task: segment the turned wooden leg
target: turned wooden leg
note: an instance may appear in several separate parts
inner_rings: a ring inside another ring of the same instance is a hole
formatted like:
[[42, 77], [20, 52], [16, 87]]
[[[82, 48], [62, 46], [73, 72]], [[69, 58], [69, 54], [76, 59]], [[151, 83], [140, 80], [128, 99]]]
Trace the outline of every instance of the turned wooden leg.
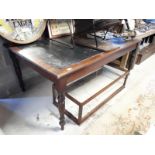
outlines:
[[19, 85], [22, 91], [24, 92], [25, 91], [25, 87], [23, 79], [22, 73], [19, 62], [15, 55], [11, 52], [9, 52], [11, 59], [12, 60], [15, 72], [18, 79]]
[[53, 83], [52, 87], [53, 99], [53, 104], [56, 105], [56, 102], [57, 94], [56, 90]]
[[65, 112], [65, 97], [64, 92], [58, 92], [58, 107], [60, 115], [60, 122], [59, 123], [61, 127], [61, 130], [64, 130], [65, 120], [64, 114]]

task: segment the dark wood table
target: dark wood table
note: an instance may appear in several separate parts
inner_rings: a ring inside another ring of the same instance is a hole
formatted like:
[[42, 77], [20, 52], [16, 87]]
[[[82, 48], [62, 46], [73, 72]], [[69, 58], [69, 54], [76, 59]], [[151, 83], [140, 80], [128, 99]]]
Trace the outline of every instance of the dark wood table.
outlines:
[[130, 52], [131, 54], [130, 58], [128, 62], [128, 71], [125, 75], [124, 87], [129, 73], [135, 62], [135, 57], [137, 52], [136, 50], [139, 40], [133, 40], [119, 45], [119, 48], [106, 52], [99, 51], [83, 47], [78, 46], [74, 46], [74, 48], [69, 48], [51, 40], [41, 40], [34, 43], [28, 45], [16, 46], [9, 47], [10, 53], [11, 58], [12, 58], [16, 73], [22, 90], [25, 90], [24, 83], [22, 78], [22, 74], [19, 63], [18, 59], [24, 60], [28, 65], [43, 76], [55, 83], [54, 84], [54, 88], [57, 92], [57, 104], [60, 115], [60, 125], [62, 130], [64, 129], [65, 121], [65, 99], [66, 87], [71, 83], [96, 71], [105, 65]]

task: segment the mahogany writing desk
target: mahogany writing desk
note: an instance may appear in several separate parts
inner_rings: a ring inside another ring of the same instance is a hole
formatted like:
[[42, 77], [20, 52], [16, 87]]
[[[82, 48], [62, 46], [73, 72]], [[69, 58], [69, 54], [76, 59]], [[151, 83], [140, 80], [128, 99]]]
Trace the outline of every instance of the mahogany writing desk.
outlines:
[[[135, 61], [136, 52], [136, 48], [139, 40], [135, 40], [129, 41], [120, 45], [117, 49], [111, 51], [105, 52], [95, 50], [83, 47], [78, 46], [74, 46], [74, 48], [69, 48], [51, 40], [43, 40], [27, 45], [10, 47], [10, 53], [21, 88], [24, 90], [24, 84], [22, 78], [22, 73], [19, 65], [18, 58], [23, 60], [31, 67], [45, 77], [50, 80], [54, 83], [53, 89], [54, 95], [54, 102], [57, 106], [60, 114], [60, 125], [62, 130], [64, 129], [65, 119], [64, 115], [66, 114], [74, 121], [79, 124], [82, 122], [98, 109], [101, 107], [101, 104], [97, 107], [90, 113], [84, 118], [81, 118], [83, 105], [102, 92], [107, 88], [104, 88], [92, 96], [83, 103], [81, 104], [72, 97], [67, 94], [66, 89], [69, 84], [74, 82], [98, 70], [105, 65], [130, 52], [131, 54], [128, 65], [128, 69], [124, 74], [107, 86], [108, 87], [114, 83], [121, 78], [124, 78], [124, 83], [122, 87], [111, 95], [109, 99], [120, 91], [125, 85], [129, 72], [133, 65]], [[65, 108], [65, 96], [69, 98], [77, 104], [79, 105], [79, 115], [78, 119], [71, 115]]]

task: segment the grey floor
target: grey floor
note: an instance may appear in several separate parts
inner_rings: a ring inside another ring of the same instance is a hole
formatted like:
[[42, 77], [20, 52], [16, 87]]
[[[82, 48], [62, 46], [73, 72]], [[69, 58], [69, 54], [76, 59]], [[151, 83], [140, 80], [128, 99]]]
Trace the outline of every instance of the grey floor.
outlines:
[[[0, 134], [60, 134], [58, 135], [65, 134], [83, 134], [83, 131], [88, 128], [90, 124], [94, 121], [95, 118], [101, 117], [112, 104], [116, 102], [118, 97], [120, 98], [124, 98], [126, 93], [132, 89], [136, 84], [140, 83], [143, 78], [145, 72], [149, 74], [155, 74], [151, 72], [151, 68], [153, 69], [154, 64], [155, 60], [155, 55], [154, 55], [148, 59], [143, 63], [141, 65], [137, 65], [132, 72], [127, 83], [127, 87], [120, 93], [99, 110], [98, 112], [81, 125], [79, 126], [66, 117], [66, 123], [65, 130], [61, 132], [59, 125], [59, 114], [57, 109], [52, 103], [52, 83], [39, 75], [35, 76], [33, 80], [26, 80], [27, 91], [23, 93], [22, 92], [11, 97], [7, 99], [0, 99]], [[110, 82], [109, 79], [114, 79], [119, 72], [112, 74], [113, 70], [109, 71], [106, 67], [99, 75], [95, 76], [98, 78], [88, 78], [86, 84], [84, 80], [85, 85], [81, 84], [82, 83], [76, 85], [76, 91], [72, 90], [71, 94], [78, 98], [80, 100], [84, 99], [102, 86], [100, 82], [106, 83]], [[66, 107], [76, 115], [77, 111], [77, 107], [72, 103], [68, 100], [66, 100]], [[96, 104], [98, 100], [105, 98], [101, 95], [98, 99], [94, 100], [92, 104], [85, 108], [86, 112]], [[121, 84], [121, 82], [114, 87], [118, 87], [117, 85]], [[103, 75], [104, 73], [104, 79]]]

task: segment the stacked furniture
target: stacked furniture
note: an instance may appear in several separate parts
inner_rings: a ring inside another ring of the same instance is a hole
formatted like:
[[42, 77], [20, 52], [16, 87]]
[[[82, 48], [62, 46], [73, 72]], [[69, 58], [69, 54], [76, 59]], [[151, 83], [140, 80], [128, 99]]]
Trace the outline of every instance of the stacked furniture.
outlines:
[[143, 33], [138, 34], [136, 38], [141, 40], [141, 42], [139, 46], [139, 52], [138, 52], [136, 64], [139, 64], [145, 60], [149, 57], [153, 55], [155, 52], [155, 29], [151, 29]]

